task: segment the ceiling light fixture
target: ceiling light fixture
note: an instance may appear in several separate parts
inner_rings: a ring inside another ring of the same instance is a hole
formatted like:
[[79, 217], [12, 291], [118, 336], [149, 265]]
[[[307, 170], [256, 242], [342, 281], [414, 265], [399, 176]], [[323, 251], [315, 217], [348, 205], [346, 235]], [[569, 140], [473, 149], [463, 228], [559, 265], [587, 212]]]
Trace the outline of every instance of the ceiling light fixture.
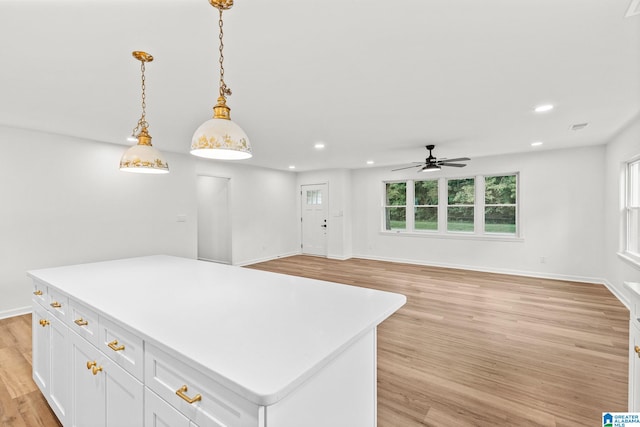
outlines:
[[233, 7], [233, 0], [209, 0], [210, 4], [219, 10], [219, 62], [220, 66], [219, 93], [217, 103], [213, 108], [214, 113], [213, 118], [202, 124], [194, 133], [191, 145], [191, 154], [201, 157], [212, 159], [231, 160], [239, 160], [252, 158], [252, 149], [246, 133], [235, 123], [230, 118], [230, 109], [226, 104], [226, 97], [233, 94], [224, 81], [223, 28], [222, 12]]
[[552, 110], [555, 107], [551, 104], [544, 104], [546, 105], [541, 105], [536, 107], [534, 110], [537, 113], [547, 112]]
[[287, 168], [291, 169], [295, 169], [296, 168], [295, 165], [291, 165]]
[[373, 165], [375, 162], [373, 160], [369, 160], [365, 163], [368, 165]]
[[146, 96], [145, 73], [145, 63], [153, 61], [153, 56], [145, 52], [139, 51], [135, 51], [131, 54], [141, 62], [142, 113], [135, 128], [133, 129], [132, 134], [137, 142], [137, 145], [129, 148], [123, 155], [120, 161], [120, 170], [127, 172], [158, 174], [169, 173], [168, 163], [164, 160], [160, 152], [153, 147], [151, 142], [152, 138], [148, 132], [149, 123], [146, 120]]
[[441, 170], [440, 166], [437, 165], [433, 163], [430, 163], [426, 165], [419, 171], [422, 172], [433, 172]]
[[543, 142], [541, 141], [535, 141], [537, 142], [532, 142], [531, 145], [533, 147], [535, 147], [543, 145]]
[[314, 146], [314, 148], [319, 149], [323, 149], [325, 148], [325, 144], [323, 143], [316, 143]]

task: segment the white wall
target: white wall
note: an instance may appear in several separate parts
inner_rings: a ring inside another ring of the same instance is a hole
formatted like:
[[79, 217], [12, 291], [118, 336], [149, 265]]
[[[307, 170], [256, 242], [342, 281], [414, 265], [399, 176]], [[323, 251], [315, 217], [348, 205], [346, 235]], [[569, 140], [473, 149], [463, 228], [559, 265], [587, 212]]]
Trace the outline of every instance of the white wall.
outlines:
[[[0, 317], [29, 310], [32, 284], [25, 274], [27, 270], [63, 265], [160, 253], [195, 258], [196, 208], [194, 163], [185, 156], [165, 153], [172, 173], [158, 176], [124, 173], [118, 170], [119, 159], [127, 147], [5, 127], [0, 127]], [[187, 222], [177, 222], [177, 215], [187, 215]]]
[[196, 174], [229, 178], [229, 198], [232, 228], [232, 265], [244, 265], [299, 253], [299, 240], [297, 232], [296, 199], [296, 177], [295, 173], [272, 170], [244, 165], [240, 163], [214, 161], [197, 159]]
[[631, 264], [618, 257], [617, 253], [622, 247], [623, 243], [621, 235], [623, 214], [622, 210], [624, 203], [624, 194], [621, 190], [623, 179], [623, 163], [640, 154], [640, 116], [633, 121], [606, 146], [605, 175], [605, 220], [604, 224], [605, 240], [605, 274], [609, 285], [619, 297], [628, 305], [628, 295], [623, 286], [623, 281], [640, 282], [640, 267]]
[[300, 186], [327, 183], [329, 196], [328, 217], [327, 255], [329, 258], [342, 259], [349, 259], [352, 255], [352, 226], [353, 222], [352, 211], [352, 194], [354, 190], [351, 178], [352, 171], [344, 169], [325, 170], [299, 173], [297, 183], [297, 216], [298, 220], [297, 235], [298, 243], [301, 239], [301, 232], [299, 224], [301, 213]]
[[[603, 166], [604, 146], [575, 149], [533, 152], [525, 154], [497, 156], [472, 159], [464, 169], [445, 168], [436, 175], [454, 177], [520, 172], [520, 222], [523, 240], [517, 241], [500, 241], [404, 236], [381, 233], [382, 180], [413, 179], [420, 177], [414, 170], [391, 172], [389, 168], [362, 169], [352, 172], [353, 189], [353, 228], [354, 256], [453, 267], [590, 281], [599, 281], [604, 277], [603, 248], [603, 223], [604, 219], [603, 200]], [[546, 263], [540, 263], [540, 257], [545, 257]]]

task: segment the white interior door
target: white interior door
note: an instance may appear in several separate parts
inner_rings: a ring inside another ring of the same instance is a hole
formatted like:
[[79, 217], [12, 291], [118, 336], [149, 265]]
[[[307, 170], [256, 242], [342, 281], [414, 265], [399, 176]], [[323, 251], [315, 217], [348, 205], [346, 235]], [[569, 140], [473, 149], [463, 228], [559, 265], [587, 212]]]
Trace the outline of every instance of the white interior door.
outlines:
[[328, 188], [327, 184], [318, 184], [316, 185], [301, 185], [301, 192], [302, 232], [302, 253], [312, 255], [327, 256], [328, 196]]
[[230, 209], [228, 196], [229, 190], [229, 179], [209, 176], [199, 175], [197, 179], [198, 219], [198, 259], [230, 264], [232, 260], [231, 249], [231, 226]]

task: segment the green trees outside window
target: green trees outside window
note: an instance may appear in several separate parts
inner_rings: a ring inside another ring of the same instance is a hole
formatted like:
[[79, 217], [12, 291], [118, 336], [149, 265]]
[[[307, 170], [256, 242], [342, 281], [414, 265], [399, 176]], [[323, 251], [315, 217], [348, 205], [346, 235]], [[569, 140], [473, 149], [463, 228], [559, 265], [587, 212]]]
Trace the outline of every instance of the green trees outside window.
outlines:
[[485, 232], [494, 233], [502, 233], [515, 234], [516, 230], [517, 184], [517, 179], [516, 175], [507, 175], [505, 176], [491, 176], [485, 177], [485, 205], [484, 226]]
[[406, 230], [406, 190], [407, 186], [406, 182], [399, 182], [397, 183], [386, 183], [385, 221], [385, 230]]
[[[452, 233], [465, 233], [477, 235], [502, 234], [515, 236], [519, 235], [518, 220], [518, 173], [490, 176], [481, 176], [466, 178], [444, 178], [424, 180], [409, 180], [401, 182], [385, 182], [384, 223], [384, 230], [423, 232], [443, 234]], [[634, 213], [638, 215], [637, 209]]]
[[475, 178], [468, 178], [466, 179], [453, 179], [447, 180], [448, 193], [447, 222], [447, 230], [459, 232], [474, 232], [475, 194]]
[[414, 184], [414, 228], [417, 230], [438, 230], [438, 180], [429, 180], [427, 181], [415, 181]]

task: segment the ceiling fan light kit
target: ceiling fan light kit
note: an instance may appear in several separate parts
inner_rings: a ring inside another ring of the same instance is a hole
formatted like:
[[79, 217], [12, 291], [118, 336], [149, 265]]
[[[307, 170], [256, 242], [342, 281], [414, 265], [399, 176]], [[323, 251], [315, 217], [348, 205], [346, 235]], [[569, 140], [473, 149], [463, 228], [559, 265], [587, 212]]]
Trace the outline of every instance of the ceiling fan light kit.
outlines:
[[435, 147], [435, 145], [427, 145], [426, 148], [429, 152], [429, 156], [426, 158], [424, 163], [418, 163], [410, 166], [394, 169], [391, 171], [396, 171], [413, 168], [420, 168], [419, 172], [433, 172], [441, 170], [441, 166], [450, 167], [457, 167], [459, 168], [467, 166], [465, 163], [457, 163], [455, 162], [468, 161], [472, 159], [466, 157], [450, 159], [437, 160], [437, 158], [433, 156], [432, 151]]
[[213, 118], [207, 121], [197, 128], [192, 138], [190, 153], [196, 156], [212, 159], [229, 160], [239, 160], [252, 158], [252, 151], [248, 136], [240, 127], [230, 119], [230, 109], [226, 103], [226, 97], [233, 94], [224, 81], [223, 28], [222, 12], [233, 7], [233, 0], [209, 0], [209, 3], [219, 11], [219, 62], [220, 66], [219, 89], [219, 95], [214, 110]]

